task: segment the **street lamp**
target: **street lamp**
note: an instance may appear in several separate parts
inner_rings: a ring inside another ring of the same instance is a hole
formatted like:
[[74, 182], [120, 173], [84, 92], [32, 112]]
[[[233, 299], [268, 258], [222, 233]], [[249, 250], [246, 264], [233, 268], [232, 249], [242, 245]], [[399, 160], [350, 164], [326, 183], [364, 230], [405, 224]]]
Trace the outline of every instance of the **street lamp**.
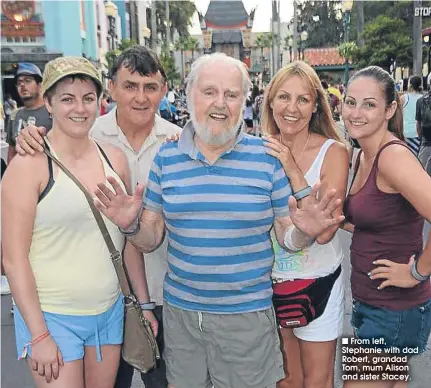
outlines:
[[[344, 39], [345, 43], [349, 42], [349, 34], [350, 20], [350, 16], [353, 5], [353, 1], [351, 0], [344, 0], [342, 4], [342, 9], [344, 16]], [[344, 79], [346, 86], [349, 79], [349, 65], [347, 55], [345, 59], [345, 64]]]
[[108, 16], [109, 24], [108, 34], [111, 38], [112, 50], [115, 50], [115, 46], [116, 26], [116, 20], [118, 13], [118, 9], [116, 5], [110, 0], [108, 0], [105, 4], [105, 11], [107, 18]]
[[146, 26], [145, 25], [142, 29], [142, 36], [144, 39], [144, 44], [146, 47], [149, 43], [149, 39], [151, 35], [151, 30]]
[[304, 56], [305, 48], [305, 43], [308, 38], [308, 33], [305, 29], [304, 32], [303, 30], [300, 36], [301, 40], [302, 58], [302, 60], [305, 60], [305, 54]]

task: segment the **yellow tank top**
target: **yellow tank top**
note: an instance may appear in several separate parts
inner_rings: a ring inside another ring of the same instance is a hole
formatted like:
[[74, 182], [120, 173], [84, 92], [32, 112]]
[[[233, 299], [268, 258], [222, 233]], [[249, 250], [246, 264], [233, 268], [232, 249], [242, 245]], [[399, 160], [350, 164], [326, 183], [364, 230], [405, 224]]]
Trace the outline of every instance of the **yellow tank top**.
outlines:
[[[70, 315], [93, 315], [102, 313], [109, 309], [118, 298], [120, 292], [119, 283], [108, 250], [85, 196], [72, 180], [59, 170], [54, 184], [49, 192], [37, 205], [31, 245], [29, 255], [29, 259], [34, 275], [38, 294], [42, 311]], [[125, 238], [113, 223], [103, 216], [112, 239], [117, 249], [122, 252], [125, 242]], [[117, 174], [110, 167], [98, 149], [99, 155], [104, 167], [105, 176], [113, 176], [124, 186]], [[105, 181], [106, 185], [111, 188], [109, 182]], [[52, 153], [56, 156], [52, 148], [49, 144]]]

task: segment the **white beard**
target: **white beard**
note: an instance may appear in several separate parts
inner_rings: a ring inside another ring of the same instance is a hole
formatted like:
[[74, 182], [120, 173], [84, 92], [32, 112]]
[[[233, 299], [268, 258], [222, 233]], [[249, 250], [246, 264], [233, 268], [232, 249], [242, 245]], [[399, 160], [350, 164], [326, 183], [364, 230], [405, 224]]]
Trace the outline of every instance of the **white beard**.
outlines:
[[229, 142], [235, 138], [242, 125], [243, 121], [243, 114], [241, 113], [237, 122], [234, 126], [226, 130], [221, 133], [215, 134], [208, 126], [199, 124], [196, 119], [194, 112], [192, 110], [191, 115], [191, 119], [196, 135], [206, 144], [213, 146], [221, 146]]

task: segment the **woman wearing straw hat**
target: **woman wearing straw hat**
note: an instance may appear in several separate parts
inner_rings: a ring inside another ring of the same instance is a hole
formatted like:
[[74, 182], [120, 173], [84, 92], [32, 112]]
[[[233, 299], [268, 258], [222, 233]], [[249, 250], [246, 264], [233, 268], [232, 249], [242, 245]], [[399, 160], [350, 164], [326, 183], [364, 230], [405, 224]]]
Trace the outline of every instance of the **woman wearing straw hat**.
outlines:
[[[69, 178], [43, 153], [30, 158], [17, 155], [10, 164], [2, 182], [2, 223], [8, 226], [3, 231], [4, 264], [16, 305], [14, 317], [18, 357], [27, 359], [36, 387], [113, 387], [118, 366], [123, 335], [124, 308], [117, 277], [107, 248], [84, 195], [73, 181]], [[42, 88], [46, 106], [53, 118], [53, 126], [46, 139], [46, 146], [72, 173], [90, 193], [94, 191], [97, 183], [111, 176], [119, 181], [130, 182], [127, 162], [121, 151], [104, 145], [103, 149], [89, 138], [88, 134], [97, 114], [102, 87], [98, 72], [92, 64], [84, 58], [62, 57], [48, 63], [45, 70]], [[116, 226], [104, 219], [116, 248], [121, 252], [124, 247], [124, 238]]]

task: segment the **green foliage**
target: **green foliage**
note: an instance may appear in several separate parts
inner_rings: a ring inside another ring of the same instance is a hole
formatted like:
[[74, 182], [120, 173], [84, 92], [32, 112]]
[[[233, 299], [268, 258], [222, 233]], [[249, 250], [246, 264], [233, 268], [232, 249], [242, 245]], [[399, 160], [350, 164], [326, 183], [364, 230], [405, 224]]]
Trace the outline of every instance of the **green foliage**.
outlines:
[[[195, 4], [191, 1], [169, 1], [170, 41], [173, 42], [174, 31], [176, 30], [181, 37], [188, 37], [189, 35], [188, 29], [192, 24], [192, 18], [196, 9]], [[157, 33], [161, 35], [163, 43], [167, 41], [166, 36], [166, 6], [165, 1], [156, 1], [156, 17]], [[147, 17], [150, 27], [151, 25], [151, 14], [149, 11]]]
[[382, 15], [380, 15], [370, 22], [366, 23], [363, 36], [365, 41], [364, 47], [358, 49], [352, 53], [352, 58], [355, 64], [359, 67], [365, 67], [371, 65], [376, 65], [389, 70], [392, 60], [396, 61], [397, 66], [409, 66], [412, 62], [412, 42], [410, 30], [403, 20]]
[[123, 39], [118, 46], [117, 50], [112, 50], [108, 51], [105, 55], [105, 59], [106, 61], [105, 66], [109, 69], [111, 69], [115, 61], [122, 51], [123, 51], [137, 44], [134, 40], [131, 40]]
[[341, 56], [350, 60], [354, 55], [357, 55], [358, 49], [359, 49], [355, 42], [345, 42], [338, 47], [338, 51]]
[[192, 53], [192, 57], [194, 57], [194, 52], [199, 50], [200, 47], [198, 39], [195, 38], [190, 36], [188, 37], [181, 36], [175, 41], [174, 46], [174, 50], [176, 51], [180, 51], [183, 56], [184, 51], [186, 51], [190, 50]]
[[192, 52], [192, 57], [194, 57], [194, 52], [198, 50], [199, 50], [199, 42], [196, 38], [192, 37], [189, 37], [186, 42], [186, 48]]
[[298, 11], [299, 15], [298, 20], [298, 28], [299, 32], [306, 30], [308, 33], [308, 38], [305, 43], [307, 47], [320, 48], [337, 46], [342, 43], [344, 27], [341, 12], [341, 1], [335, 0], [337, 1], [303, 1], [298, 4]]
[[[364, 19], [365, 25], [382, 15], [395, 19], [401, 19], [407, 27], [410, 36], [413, 26], [414, 10], [413, 1], [409, 0], [403, 0], [399, 1], [363, 1], [364, 15]], [[352, 41], [357, 39], [356, 25], [357, 13], [356, 7], [354, 4], [351, 15], [351, 24], [350, 35]], [[424, 28], [431, 25], [431, 18], [422, 18]], [[431, 1], [422, 1], [422, 7], [431, 7]]]
[[179, 74], [175, 65], [175, 61], [173, 56], [172, 56], [168, 50], [164, 49], [161, 54], [160, 56], [160, 60], [165, 70], [169, 85], [172, 85], [176, 83], [181, 79], [180, 74]]
[[271, 48], [272, 46], [273, 41], [275, 46], [278, 42], [279, 38], [277, 34], [273, 34], [271, 37], [271, 33], [262, 33], [257, 36], [257, 37], [255, 41], [256, 46], [260, 48], [261, 49], [262, 57], [263, 55], [263, 49], [266, 48]]
[[256, 46], [262, 49], [271, 47], [272, 42], [271, 35], [270, 33], [262, 33], [258, 35], [255, 41]]

